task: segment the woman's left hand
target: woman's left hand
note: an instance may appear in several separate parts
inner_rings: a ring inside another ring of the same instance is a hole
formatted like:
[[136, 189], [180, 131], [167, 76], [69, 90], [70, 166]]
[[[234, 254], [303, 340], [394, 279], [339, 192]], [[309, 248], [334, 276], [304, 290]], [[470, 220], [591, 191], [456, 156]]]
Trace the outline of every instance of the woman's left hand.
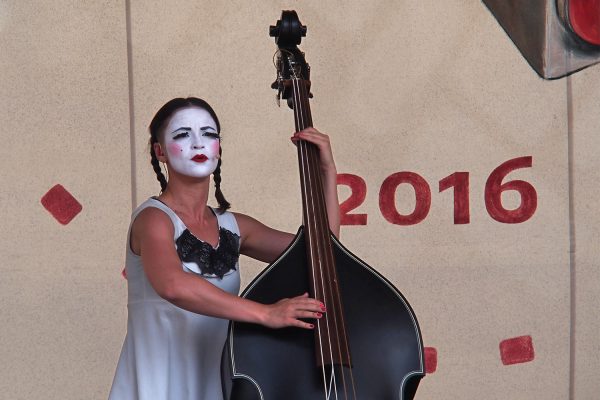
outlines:
[[315, 144], [319, 149], [321, 168], [323, 172], [332, 170], [335, 171], [335, 166], [329, 138], [327, 135], [320, 132], [317, 129], [310, 127], [295, 133], [291, 138], [292, 142], [296, 143], [299, 139]]
[[323, 186], [330, 229], [336, 237], [339, 237], [340, 227], [340, 216], [339, 203], [337, 191], [337, 172], [332, 153], [329, 137], [312, 127], [310, 127], [294, 134], [291, 139], [296, 145], [298, 140], [303, 140], [315, 144], [319, 150], [321, 171], [323, 182]]

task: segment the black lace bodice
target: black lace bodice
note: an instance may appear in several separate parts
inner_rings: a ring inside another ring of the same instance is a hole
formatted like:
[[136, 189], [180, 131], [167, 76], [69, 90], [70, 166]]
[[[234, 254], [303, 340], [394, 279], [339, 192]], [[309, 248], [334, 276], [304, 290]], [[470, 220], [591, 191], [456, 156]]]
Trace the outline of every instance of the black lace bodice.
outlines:
[[240, 237], [236, 234], [220, 226], [219, 231], [219, 241], [216, 249], [209, 244], [196, 238], [188, 229], [185, 229], [175, 242], [177, 246], [177, 252], [182, 262], [195, 262], [200, 269], [202, 275], [215, 275], [222, 279], [225, 274], [231, 270], [235, 270], [239, 255], [239, 243]]

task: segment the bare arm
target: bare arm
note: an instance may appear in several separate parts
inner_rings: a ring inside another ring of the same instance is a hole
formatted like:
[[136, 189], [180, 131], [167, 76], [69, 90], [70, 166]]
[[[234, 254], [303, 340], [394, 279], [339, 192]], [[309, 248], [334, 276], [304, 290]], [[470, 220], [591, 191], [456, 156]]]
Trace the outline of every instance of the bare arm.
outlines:
[[200, 277], [182, 270], [181, 263], [173, 244], [173, 226], [168, 216], [156, 208], [146, 208], [136, 219], [132, 228], [132, 248], [139, 251], [146, 275], [155, 291], [163, 298], [179, 307], [196, 313], [238, 321], [257, 323], [274, 328], [292, 326], [311, 329], [312, 325], [298, 319], [300, 318], [319, 318], [323, 311], [321, 302], [309, 298], [305, 295], [283, 300], [271, 305], [260, 304], [231, 294], [220, 289]]
[[335, 236], [339, 238], [340, 230], [340, 218], [339, 203], [337, 191], [337, 172], [331, 148], [329, 137], [313, 128], [308, 128], [304, 130], [296, 133], [292, 137], [292, 141], [296, 141], [300, 139], [308, 141], [314, 144], [318, 147], [319, 151], [322, 181], [330, 229]]
[[[245, 255], [266, 262], [273, 262], [277, 256], [283, 252], [293, 239], [292, 234], [273, 229], [248, 216], [235, 213], [242, 236], [240, 252]], [[294, 134], [291, 139], [295, 142], [301, 139], [315, 144], [319, 150], [324, 192], [330, 229], [336, 237], [339, 237], [340, 227], [340, 219], [339, 204], [337, 192], [337, 173], [328, 136], [321, 133], [312, 127]]]
[[272, 262], [283, 252], [293, 239], [295, 235], [268, 227], [255, 219], [244, 214], [234, 213], [239, 227], [242, 239], [240, 246], [240, 253], [255, 259], [268, 263]]
[[[283, 299], [276, 303], [268, 305], [257, 303], [231, 294], [220, 289], [198, 276], [183, 271], [173, 243], [173, 226], [168, 216], [158, 209], [146, 208], [135, 220], [132, 229], [132, 247], [141, 256], [144, 269], [153, 288], [161, 297], [181, 308], [196, 313], [238, 321], [257, 323], [274, 328], [289, 326], [295, 326], [309, 329], [314, 327], [298, 318], [320, 318], [324, 309], [322, 303], [314, 299], [310, 299], [306, 294], [289, 299]], [[265, 262], [271, 262], [288, 246], [293, 238], [292, 234], [272, 229], [249, 217], [241, 214], [236, 214], [237, 220], [242, 235], [241, 253]], [[295, 134], [291, 140], [303, 139], [315, 144], [319, 149], [321, 161], [321, 168], [330, 228], [335, 235], [339, 237], [339, 204], [337, 194], [337, 174], [328, 137], [313, 128], [309, 128]]]

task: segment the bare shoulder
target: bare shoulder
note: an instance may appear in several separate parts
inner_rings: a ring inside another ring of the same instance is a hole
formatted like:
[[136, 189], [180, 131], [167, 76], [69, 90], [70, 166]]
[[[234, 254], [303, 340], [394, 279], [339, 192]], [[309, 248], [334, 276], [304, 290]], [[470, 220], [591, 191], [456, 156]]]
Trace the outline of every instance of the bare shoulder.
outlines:
[[140, 228], [152, 227], [154, 229], [161, 229], [170, 228], [171, 232], [173, 230], [173, 226], [171, 220], [167, 214], [163, 211], [155, 207], [148, 207], [140, 212], [133, 223], [134, 229], [136, 226]]
[[240, 252], [243, 254], [264, 262], [271, 262], [287, 247], [293, 238], [292, 234], [271, 228], [257, 220], [247, 215], [239, 213], [234, 213], [240, 230], [241, 238]]
[[239, 227], [241, 236], [244, 237], [250, 235], [257, 230], [267, 227], [256, 219], [245, 214], [240, 213], [236, 212], [231, 212], [234, 216]]
[[173, 237], [174, 228], [170, 218], [165, 212], [155, 207], [147, 207], [139, 213], [133, 222], [131, 229], [131, 235], [130, 239], [131, 247], [135, 254], [140, 254], [141, 242], [147, 240], [155, 241], [166, 240]]

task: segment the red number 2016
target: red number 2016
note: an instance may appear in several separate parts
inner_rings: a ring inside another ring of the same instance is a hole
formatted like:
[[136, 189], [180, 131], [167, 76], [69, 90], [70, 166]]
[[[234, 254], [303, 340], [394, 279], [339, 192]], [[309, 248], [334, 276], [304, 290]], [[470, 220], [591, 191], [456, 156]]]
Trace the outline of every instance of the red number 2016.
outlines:
[[[484, 196], [486, 210], [493, 219], [500, 222], [513, 224], [525, 222], [533, 216], [537, 207], [537, 194], [535, 188], [528, 182], [521, 180], [515, 180], [503, 182], [508, 174], [517, 169], [532, 167], [532, 156], [524, 156], [506, 161], [492, 171], [486, 182]], [[379, 207], [383, 216], [388, 222], [398, 225], [412, 225], [417, 224], [425, 219], [429, 212], [431, 204], [431, 192], [429, 184], [417, 173], [404, 171], [395, 173], [386, 178], [382, 184], [379, 194]], [[367, 225], [367, 214], [354, 214], [350, 212], [362, 204], [366, 198], [367, 186], [365, 182], [361, 177], [351, 174], [339, 174], [337, 184], [350, 187], [351, 195], [340, 204], [341, 220], [341, 225]], [[439, 193], [453, 187], [454, 194], [454, 224], [468, 224], [470, 220], [469, 191], [469, 172], [455, 172], [439, 181]], [[396, 207], [396, 190], [402, 183], [411, 185], [415, 193], [415, 209], [409, 214], [401, 214]], [[502, 203], [502, 193], [507, 191], [516, 191], [520, 196], [520, 205], [515, 209], [506, 209]]]

